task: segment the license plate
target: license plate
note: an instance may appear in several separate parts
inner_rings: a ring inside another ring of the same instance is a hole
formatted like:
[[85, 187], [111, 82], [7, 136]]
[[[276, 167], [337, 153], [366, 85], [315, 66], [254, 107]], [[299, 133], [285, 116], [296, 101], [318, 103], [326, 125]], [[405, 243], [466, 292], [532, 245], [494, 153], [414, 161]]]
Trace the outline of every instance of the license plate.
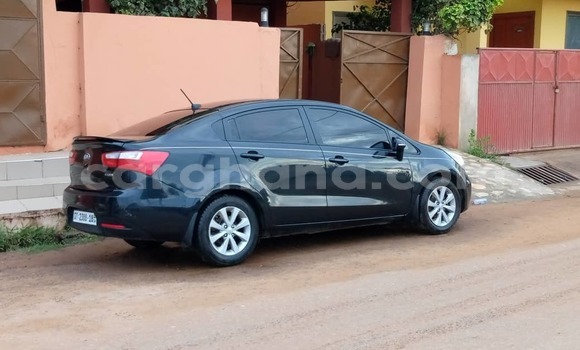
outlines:
[[83, 224], [94, 226], [98, 225], [97, 224], [97, 220], [95, 214], [88, 212], [81, 211], [77, 210], [76, 209], [73, 213], [73, 222]]

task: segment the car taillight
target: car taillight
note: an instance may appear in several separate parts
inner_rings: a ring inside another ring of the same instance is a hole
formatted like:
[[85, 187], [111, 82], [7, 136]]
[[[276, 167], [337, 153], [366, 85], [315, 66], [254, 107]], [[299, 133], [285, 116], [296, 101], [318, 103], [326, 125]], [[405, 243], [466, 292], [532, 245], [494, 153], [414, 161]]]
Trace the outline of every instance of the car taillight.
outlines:
[[158, 170], [168, 157], [170, 153], [158, 151], [124, 151], [120, 152], [103, 153], [101, 157], [103, 165], [109, 168], [114, 168], [134, 171], [146, 174], [150, 176]]
[[76, 161], [77, 152], [73, 150], [69, 152], [69, 165], [73, 165]]

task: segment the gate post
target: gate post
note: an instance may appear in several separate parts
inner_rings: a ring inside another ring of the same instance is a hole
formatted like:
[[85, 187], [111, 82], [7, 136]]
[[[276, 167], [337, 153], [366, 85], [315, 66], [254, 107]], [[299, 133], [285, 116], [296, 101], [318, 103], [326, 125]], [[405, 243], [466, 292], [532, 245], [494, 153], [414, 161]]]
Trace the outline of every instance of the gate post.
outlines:
[[444, 36], [412, 36], [410, 43], [409, 68], [407, 95], [406, 117], [405, 124], [405, 133], [411, 137], [421, 142], [432, 143], [436, 138], [436, 134], [439, 130], [440, 124], [442, 73], [442, 67], [445, 38]]
[[391, 9], [391, 32], [411, 33], [411, 24], [412, 4], [412, 0], [392, 0]]
[[232, 0], [207, 0], [207, 8], [208, 18], [212, 19], [221, 20], [232, 21]]

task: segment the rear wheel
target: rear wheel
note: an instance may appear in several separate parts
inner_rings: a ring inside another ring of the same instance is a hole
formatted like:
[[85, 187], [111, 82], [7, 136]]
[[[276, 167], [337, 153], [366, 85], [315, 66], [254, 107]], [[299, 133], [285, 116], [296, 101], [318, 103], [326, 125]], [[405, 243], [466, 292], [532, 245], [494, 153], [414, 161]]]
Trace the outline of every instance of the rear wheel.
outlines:
[[134, 247], [138, 249], [153, 249], [161, 246], [164, 242], [160, 241], [156, 241], [138, 240], [125, 239], [125, 242]]
[[450, 231], [457, 221], [460, 215], [461, 209], [461, 198], [457, 189], [453, 183], [445, 179], [436, 179], [427, 185], [422, 195], [420, 205], [420, 218], [422, 226], [426, 229], [427, 233], [436, 235], [446, 233]]
[[229, 266], [241, 263], [253, 252], [259, 237], [259, 223], [254, 210], [248, 203], [239, 197], [231, 196], [222, 196], [211, 202], [201, 215], [196, 235], [194, 239], [196, 248], [204, 261], [215, 266]]

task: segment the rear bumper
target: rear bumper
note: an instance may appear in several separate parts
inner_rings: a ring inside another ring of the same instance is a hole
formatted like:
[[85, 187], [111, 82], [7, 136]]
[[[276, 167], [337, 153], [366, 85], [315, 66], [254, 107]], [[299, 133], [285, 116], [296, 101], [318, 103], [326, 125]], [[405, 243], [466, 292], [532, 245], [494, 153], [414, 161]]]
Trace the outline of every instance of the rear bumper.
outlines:
[[[165, 241], [181, 241], [186, 233], [189, 224], [193, 215], [199, 206], [201, 199], [189, 197], [174, 189], [160, 190], [153, 192], [151, 190], [133, 189], [116, 190], [109, 192], [98, 192], [79, 190], [69, 187], [63, 193], [63, 205], [68, 225], [80, 231], [102, 236], [126, 239]], [[73, 221], [73, 214], [75, 210], [93, 213], [96, 217], [96, 225], [81, 224]]]

